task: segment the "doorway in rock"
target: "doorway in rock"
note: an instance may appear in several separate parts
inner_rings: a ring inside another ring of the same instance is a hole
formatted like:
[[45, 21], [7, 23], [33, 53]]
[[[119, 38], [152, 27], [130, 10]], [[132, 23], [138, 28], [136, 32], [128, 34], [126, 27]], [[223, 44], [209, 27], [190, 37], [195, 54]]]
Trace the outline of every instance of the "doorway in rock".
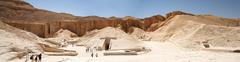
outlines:
[[111, 49], [111, 39], [118, 39], [115, 37], [105, 37], [103, 38], [99, 38], [101, 39], [105, 39], [103, 47], [104, 50], [108, 50]]

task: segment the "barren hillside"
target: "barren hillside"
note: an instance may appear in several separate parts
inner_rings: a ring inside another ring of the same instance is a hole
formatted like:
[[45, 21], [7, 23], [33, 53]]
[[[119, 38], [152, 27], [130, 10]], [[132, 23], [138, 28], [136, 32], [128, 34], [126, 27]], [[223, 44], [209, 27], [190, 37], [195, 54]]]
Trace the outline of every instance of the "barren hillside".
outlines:
[[38, 53], [43, 51], [43, 58], [42, 62], [89, 62], [93, 61], [108, 62], [228, 62], [239, 62], [238, 58], [240, 57], [239, 53], [240, 51], [240, 20], [208, 15], [200, 15], [182, 12], [180, 11], [174, 11], [166, 14], [166, 16], [159, 15], [155, 15], [150, 17], [142, 18], [136, 18], [131, 16], [127, 16], [122, 18], [116, 17], [114, 16], [109, 18], [96, 16], [75, 16], [70, 14], [64, 13], [58, 13], [41, 9], [36, 8], [30, 4], [22, 0], [0, 0], [0, 62], [20, 62], [30, 58], [24, 56], [30, 51]]
[[[41, 9], [36, 8], [30, 4], [20, 0], [1, 0], [0, 3], [0, 11], [1, 9], [0, 15], [0, 19], [4, 22], [10, 25], [33, 33], [41, 37], [52, 37], [54, 33], [61, 29], [66, 29], [71, 31], [75, 33], [80, 36], [84, 35], [87, 31], [90, 31], [96, 29], [101, 29], [105, 27], [116, 27], [120, 26], [123, 28], [120, 28], [126, 32], [130, 31], [127, 29], [131, 27], [136, 27], [146, 30], [150, 27], [151, 24], [160, 22], [165, 20], [165, 17], [158, 15], [142, 19], [127, 19], [115, 17], [116, 18], [108, 18], [96, 16], [84, 16], [86, 17], [79, 16], [75, 16], [70, 14], [64, 13], [58, 13]], [[35, 29], [37, 28], [42, 28], [40, 29]]]
[[0, 58], [1, 58], [0, 60], [3, 62], [14, 59], [14, 58], [18, 58], [23, 56], [17, 56], [21, 53], [27, 53], [27, 51], [41, 52], [39, 51], [43, 50], [36, 44], [41, 42], [41, 39], [39, 38], [35, 35], [29, 32], [24, 31], [10, 26], [0, 21], [0, 37], [1, 41], [0, 46], [1, 50], [0, 51]]
[[143, 47], [143, 43], [132, 37], [120, 29], [119, 28], [108, 27], [104, 28], [100, 30], [95, 30], [88, 33], [81, 38], [84, 38], [80, 41], [84, 41], [79, 43], [80, 44], [82, 44], [90, 46], [94, 45], [101, 46], [101, 45], [104, 41], [105, 40], [100, 38], [111, 37], [115, 38], [117, 39], [113, 39], [111, 40], [112, 44], [112, 48], [115, 49], [127, 49], [132, 48], [136, 48], [140, 47], [139, 48]]
[[214, 47], [239, 47], [239, 40], [238, 42], [239, 34], [238, 36], [239, 30], [239, 21], [217, 17], [211, 16], [203, 16], [199, 15], [199, 16], [180, 15], [173, 18], [166, 23], [166, 25], [165, 25], [154, 32], [152, 34], [152, 40], [155, 40], [167, 42], [170, 41], [175, 43], [176, 41], [176, 44], [179, 44], [185, 47], [193, 48], [195, 47], [200, 48], [198, 47], [203, 48], [202, 43], [203, 42], [207, 42]]

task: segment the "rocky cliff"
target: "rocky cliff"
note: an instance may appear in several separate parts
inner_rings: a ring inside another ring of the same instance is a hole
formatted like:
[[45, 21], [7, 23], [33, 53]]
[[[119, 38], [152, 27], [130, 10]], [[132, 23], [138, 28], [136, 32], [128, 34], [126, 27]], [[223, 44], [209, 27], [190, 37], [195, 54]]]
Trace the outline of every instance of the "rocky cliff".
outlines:
[[132, 27], [137, 27], [146, 30], [150, 27], [150, 25], [154, 23], [158, 23], [160, 21], [164, 21], [165, 19], [163, 16], [159, 15], [154, 16], [142, 19], [133, 19], [129, 18], [129, 19], [113, 17], [109, 18], [100, 17], [96, 16], [85, 16], [87, 17], [75, 16], [70, 14], [62, 13], [58, 13], [40, 9], [35, 8], [31, 5], [30, 4], [20, 0], [1, 0], [0, 3], [0, 20], [4, 20], [2, 21], [4, 22], [15, 27], [31, 32], [41, 37], [52, 37], [52, 35], [60, 29], [67, 29], [75, 33], [80, 36], [81, 36], [86, 33], [84, 32], [90, 31], [95, 29], [99, 29], [110, 26], [111, 27], [121, 27], [125, 32], [129, 32], [130, 31], [129, 28]]
[[171, 12], [166, 14], [166, 18], [169, 19], [170, 19], [176, 16], [177, 15], [192, 15], [193, 17], [194, 14], [184, 12], [180, 11], [173, 11]]

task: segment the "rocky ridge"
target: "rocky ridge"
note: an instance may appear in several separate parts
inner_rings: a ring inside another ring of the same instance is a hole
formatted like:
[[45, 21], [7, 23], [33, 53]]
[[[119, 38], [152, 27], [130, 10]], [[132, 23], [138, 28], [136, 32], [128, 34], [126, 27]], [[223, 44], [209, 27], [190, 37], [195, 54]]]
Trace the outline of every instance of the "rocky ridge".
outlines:
[[90, 31], [96, 29], [100, 29], [106, 27], [119, 27], [126, 32], [129, 32], [129, 27], [137, 27], [146, 30], [150, 27], [151, 24], [166, 20], [165, 19], [165, 17], [160, 15], [158, 15], [142, 19], [137, 19], [131, 18], [127, 19], [123, 18], [107, 18], [95, 16], [85, 16], [87, 17], [75, 16], [70, 14], [62, 13], [58, 13], [40, 9], [35, 8], [31, 5], [30, 4], [20, 0], [1, 0], [0, 3], [2, 3], [0, 6], [0, 11], [1, 9], [0, 15], [0, 19], [4, 22], [10, 25], [33, 33], [41, 37], [52, 37], [54, 33], [58, 31], [60, 29], [66, 29], [71, 31], [75, 33], [79, 36], [85, 35], [84, 34], [88, 31]]

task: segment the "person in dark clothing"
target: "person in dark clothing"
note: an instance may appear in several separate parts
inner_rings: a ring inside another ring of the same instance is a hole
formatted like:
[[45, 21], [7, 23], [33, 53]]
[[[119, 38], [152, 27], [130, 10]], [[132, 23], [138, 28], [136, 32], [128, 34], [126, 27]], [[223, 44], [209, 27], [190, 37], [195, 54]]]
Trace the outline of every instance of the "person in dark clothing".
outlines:
[[98, 57], [98, 53], [96, 53], [96, 57]]
[[89, 52], [89, 49], [87, 47], [86, 52]]
[[31, 61], [35, 60], [34, 59], [34, 55], [31, 55], [30, 58]]
[[37, 55], [37, 61], [40, 62], [41, 62], [42, 56], [42, 54], [38, 54], [40, 55]]
[[95, 55], [92, 53], [91, 56], [92, 57]]

